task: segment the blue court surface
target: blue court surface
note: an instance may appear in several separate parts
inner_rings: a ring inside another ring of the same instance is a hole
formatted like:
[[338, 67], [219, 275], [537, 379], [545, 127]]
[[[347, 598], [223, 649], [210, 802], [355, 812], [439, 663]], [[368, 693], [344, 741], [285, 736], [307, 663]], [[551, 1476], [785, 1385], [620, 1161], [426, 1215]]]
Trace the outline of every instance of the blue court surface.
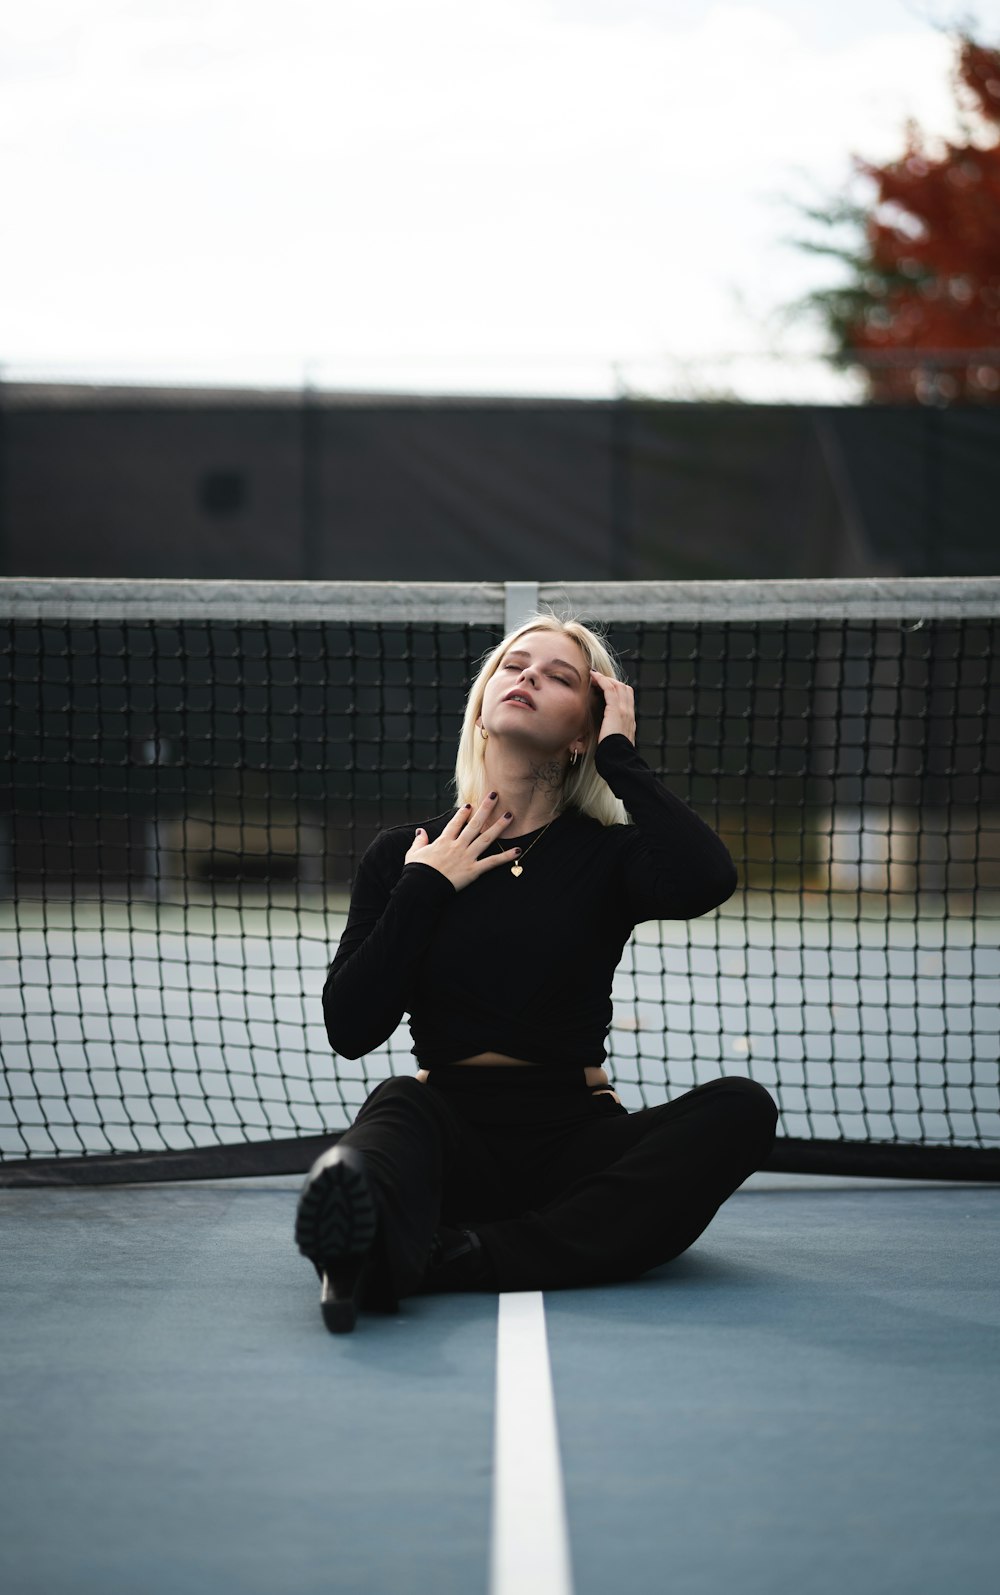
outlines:
[[313, 1272], [290, 1243], [297, 1179], [83, 1190], [0, 1192], [3, 1257], [0, 1582], [7, 1595], [329, 1595], [329, 1591], [529, 1595], [741, 1591], [743, 1595], [941, 1595], [995, 1595], [1000, 1549], [1000, 1189], [758, 1175], [731, 1200], [690, 1253], [633, 1285], [541, 1295], [433, 1297], [407, 1301], [398, 1317], [364, 1317], [355, 1335], [333, 1338], [322, 1327]]

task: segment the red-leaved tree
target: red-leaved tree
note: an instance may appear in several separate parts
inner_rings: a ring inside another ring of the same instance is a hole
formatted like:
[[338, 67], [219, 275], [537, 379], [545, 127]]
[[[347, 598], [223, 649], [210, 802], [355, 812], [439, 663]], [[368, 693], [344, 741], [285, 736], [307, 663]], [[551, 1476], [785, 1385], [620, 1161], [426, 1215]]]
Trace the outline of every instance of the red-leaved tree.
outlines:
[[963, 141], [933, 147], [915, 124], [907, 128], [904, 154], [883, 165], [856, 158], [855, 168], [875, 189], [869, 204], [842, 203], [805, 214], [830, 228], [849, 226], [858, 241], [848, 245], [804, 241], [805, 248], [837, 258], [849, 267], [845, 285], [811, 294], [807, 303], [821, 314], [834, 338], [837, 362], [864, 366], [871, 398], [877, 402], [1000, 403], [1000, 52], [963, 35], [958, 38], [955, 87], [963, 122]]

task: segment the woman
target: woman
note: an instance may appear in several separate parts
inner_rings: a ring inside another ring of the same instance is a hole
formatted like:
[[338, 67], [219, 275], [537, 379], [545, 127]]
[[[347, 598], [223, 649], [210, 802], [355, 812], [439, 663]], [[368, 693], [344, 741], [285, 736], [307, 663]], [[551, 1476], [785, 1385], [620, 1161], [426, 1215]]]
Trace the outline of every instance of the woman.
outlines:
[[777, 1112], [768, 1093], [751, 1080], [727, 1077], [704, 1084], [668, 1103], [629, 1114], [603, 1071], [614, 971], [636, 922], [704, 914], [730, 897], [737, 880], [729, 853], [712, 831], [661, 784], [636, 752], [633, 696], [599, 637], [581, 623], [539, 615], [510, 634], [487, 658], [469, 695], [456, 769], [457, 813], [382, 832], [361, 860], [346, 927], [323, 994], [331, 1046], [344, 1057], [357, 1058], [387, 1040], [408, 1011], [419, 1073], [385, 1080], [368, 1097], [350, 1130], [312, 1167], [299, 1202], [295, 1240], [321, 1276], [323, 1318], [333, 1332], [353, 1329], [359, 1307], [392, 1310], [406, 1294], [440, 1290], [512, 1290], [566, 1287], [629, 1279], [680, 1254], [701, 1234], [720, 1205], [765, 1158], [773, 1140]]

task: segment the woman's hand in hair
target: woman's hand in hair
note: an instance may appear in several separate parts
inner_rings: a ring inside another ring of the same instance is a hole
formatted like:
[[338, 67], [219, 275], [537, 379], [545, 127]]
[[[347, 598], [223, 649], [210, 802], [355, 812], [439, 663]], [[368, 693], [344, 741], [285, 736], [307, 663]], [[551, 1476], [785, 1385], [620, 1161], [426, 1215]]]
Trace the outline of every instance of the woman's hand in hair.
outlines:
[[636, 736], [636, 724], [633, 689], [627, 682], [591, 669], [591, 683], [604, 696], [604, 710], [599, 733], [598, 742], [613, 734], [624, 734], [634, 745]]
[[494, 845], [514, 817], [509, 812], [493, 822], [490, 818], [497, 802], [494, 797], [486, 799], [474, 812], [471, 805], [466, 805], [449, 820], [438, 838], [432, 842], [423, 828], [417, 828], [414, 840], [405, 856], [404, 864], [417, 863], [428, 864], [444, 875], [459, 891], [486, 872], [503, 864], [513, 864], [520, 851], [518, 847], [497, 851]]

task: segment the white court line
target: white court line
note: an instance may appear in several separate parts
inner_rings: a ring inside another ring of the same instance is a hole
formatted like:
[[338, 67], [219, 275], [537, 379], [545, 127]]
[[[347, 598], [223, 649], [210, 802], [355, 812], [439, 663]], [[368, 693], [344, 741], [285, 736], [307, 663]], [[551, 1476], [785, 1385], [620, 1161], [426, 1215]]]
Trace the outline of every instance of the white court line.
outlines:
[[490, 1595], [573, 1595], [565, 1504], [542, 1292], [501, 1293], [498, 1312], [493, 1508]]

